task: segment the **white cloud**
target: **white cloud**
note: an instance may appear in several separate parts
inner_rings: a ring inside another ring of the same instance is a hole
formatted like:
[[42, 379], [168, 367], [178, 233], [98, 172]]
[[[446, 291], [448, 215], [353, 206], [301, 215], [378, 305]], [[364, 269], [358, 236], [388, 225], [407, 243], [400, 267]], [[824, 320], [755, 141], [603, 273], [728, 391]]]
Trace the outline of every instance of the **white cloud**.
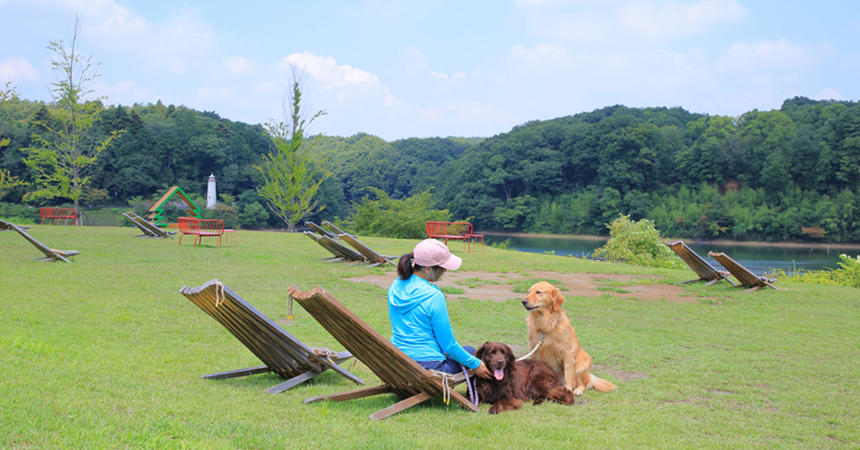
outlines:
[[367, 101], [374, 102], [379, 101], [386, 107], [403, 108], [408, 107], [405, 103], [392, 94], [388, 86], [382, 83], [377, 76], [367, 71], [344, 64], [340, 64], [332, 57], [317, 56], [307, 50], [301, 53], [293, 53], [282, 59], [278, 64], [279, 70], [285, 75], [291, 72], [294, 66], [298, 71], [300, 76], [307, 75], [324, 91], [334, 94], [334, 100], [342, 103], [361, 98]]
[[844, 100], [845, 98], [838, 90], [831, 88], [824, 88], [815, 95], [814, 94], [813, 99], [820, 100]]
[[732, 45], [717, 63], [716, 67], [721, 71], [732, 72], [755, 72], [759, 71], [802, 68], [811, 66], [823, 60], [835, 56], [836, 52], [830, 47], [826, 45], [794, 45], [787, 38], [782, 38], [776, 41], [761, 41], [753, 43], [738, 42]]
[[249, 75], [255, 73], [254, 64], [251, 60], [241, 56], [235, 56], [233, 57], [228, 57], [224, 59], [224, 65], [229, 73], [236, 75]]
[[638, 2], [629, 4], [622, 8], [621, 15], [621, 23], [624, 28], [642, 36], [657, 38], [691, 35], [708, 31], [723, 23], [734, 22], [743, 19], [746, 15], [746, 10], [739, 4], [732, 0], [701, 0], [695, 3], [682, 3], [674, 1], [666, 1], [659, 5], [649, 2]]
[[561, 46], [545, 43], [539, 43], [532, 47], [528, 47], [521, 45], [514, 45], [509, 50], [510, 55], [517, 60], [527, 64], [544, 63], [560, 63], [569, 59], [569, 55], [567, 49]]
[[568, 4], [583, 3], [583, 0], [515, 0], [514, 2], [515, 6], [523, 8], [541, 8], [551, 6]]
[[432, 79], [436, 80], [447, 81], [458, 81], [465, 80], [468, 76], [462, 71], [457, 71], [450, 75], [446, 73], [430, 70], [429, 75]]
[[236, 94], [229, 88], [220, 88], [200, 87], [195, 90], [195, 97], [200, 101], [209, 104], [213, 102], [218, 102], [231, 99]]
[[0, 82], [11, 81], [17, 83], [39, 80], [39, 76], [37, 71], [26, 59], [20, 58], [8, 58], [0, 61]]
[[307, 74], [329, 89], [335, 89], [363, 84], [382, 86], [377, 77], [369, 72], [346, 65], [338, 65], [334, 58], [317, 56], [308, 51], [300, 53], [294, 53], [282, 59], [279, 65], [280, 69], [286, 73], [290, 71], [290, 67], [294, 66], [302, 72]]
[[414, 76], [419, 74], [423, 74], [427, 71], [428, 63], [426, 57], [417, 47], [409, 46], [400, 54], [401, 67], [405, 68], [407, 74]]

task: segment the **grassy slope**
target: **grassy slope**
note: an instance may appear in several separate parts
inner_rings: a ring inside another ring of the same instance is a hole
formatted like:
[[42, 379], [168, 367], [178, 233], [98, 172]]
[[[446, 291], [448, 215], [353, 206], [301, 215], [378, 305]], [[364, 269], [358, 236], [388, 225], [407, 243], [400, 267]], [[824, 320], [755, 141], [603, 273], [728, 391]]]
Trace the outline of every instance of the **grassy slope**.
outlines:
[[[579, 297], [568, 291], [566, 308], [585, 347], [604, 370], [595, 372], [620, 385], [612, 394], [590, 391], [572, 407], [543, 405], [497, 416], [468, 413], [437, 399], [376, 424], [367, 415], [392, 403], [395, 397], [386, 395], [351, 402], [302, 404], [305, 397], [354, 389], [354, 385], [336, 374], [325, 373], [312, 382], [275, 396], [263, 391], [281, 380], [270, 374], [219, 381], [202, 380], [202, 374], [260, 364], [233, 336], [178, 293], [178, 288], [216, 278], [309, 345], [342, 348], [296, 304], [296, 321], [286, 325], [286, 287], [293, 282], [303, 289], [322, 286], [385, 336], [390, 333], [383, 289], [342, 280], [381, 269], [322, 261], [324, 250], [301, 235], [241, 231], [238, 246], [192, 248], [189, 242], [138, 239], [131, 228], [36, 226], [29, 231], [39, 240], [56, 248], [81, 250], [71, 264], [33, 262], [41, 254], [13, 232], [0, 232], [0, 447], [30, 446], [273, 447], [484, 446], [504, 432], [507, 447], [542, 447], [547, 445], [715, 447], [779, 446], [820, 447], [860, 445], [858, 325], [858, 289], [783, 283], [780, 290], [744, 293], [727, 285], [688, 287], [694, 294], [720, 297], [691, 303]], [[525, 313], [517, 302], [461, 300], [448, 304], [459, 342], [476, 345], [492, 339], [525, 346]], [[690, 278], [688, 271], [667, 271], [487, 248], [484, 252], [462, 253], [465, 269], [504, 272], [538, 270], [594, 272], [656, 273], [673, 282]], [[364, 242], [388, 255], [408, 252], [414, 241], [364, 238]], [[353, 370], [372, 385], [377, 379], [360, 362]], [[645, 375], [639, 379], [619, 380], [609, 372]]]

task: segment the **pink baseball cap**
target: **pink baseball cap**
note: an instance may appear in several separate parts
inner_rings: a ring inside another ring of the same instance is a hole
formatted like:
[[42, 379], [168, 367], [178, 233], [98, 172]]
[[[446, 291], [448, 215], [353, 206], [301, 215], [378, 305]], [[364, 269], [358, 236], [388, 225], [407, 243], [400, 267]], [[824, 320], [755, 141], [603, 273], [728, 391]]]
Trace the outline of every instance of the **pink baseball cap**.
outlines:
[[452, 254], [446, 245], [440, 241], [435, 239], [426, 239], [416, 245], [413, 251], [413, 263], [424, 267], [439, 266], [448, 270], [457, 270], [461, 265], [462, 259]]

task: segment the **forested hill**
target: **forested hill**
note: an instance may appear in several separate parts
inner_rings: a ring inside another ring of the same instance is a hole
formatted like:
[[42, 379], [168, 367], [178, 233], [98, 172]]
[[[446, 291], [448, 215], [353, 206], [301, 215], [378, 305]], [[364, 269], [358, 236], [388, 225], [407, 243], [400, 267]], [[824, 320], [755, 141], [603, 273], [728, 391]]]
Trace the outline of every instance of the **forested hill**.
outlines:
[[[398, 199], [431, 189], [438, 207], [450, 209], [455, 219], [471, 219], [480, 229], [564, 233], [606, 234], [605, 224], [621, 214], [652, 219], [664, 235], [684, 237], [719, 237], [754, 240], [796, 240], [821, 239], [833, 242], [860, 242], [860, 106], [854, 102], [815, 101], [797, 98], [786, 101], [780, 110], [749, 112], [737, 118], [694, 114], [679, 108], [630, 108], [618, 106], [551, 120], [530, 122], [491, 138], [411, 138], [391, 142], [366, 134], [344, 137], [321, 136], [313, 152], [334, 175], [323, 184], [322, 197], [328, 208], [315, 219], [350, 216], [353, 205], [375, 187]], [[253, 165], [272, 147], [261, 126], [226, 120], [213, 113], [160, 104], [102, 107], [100, 135], [121, 129], [126, 131], [99, 156], [84, 203], [89, 206], [125, 204], [133, 198], [155, 199], [170, 185], [181, 185], [186, 192], [204, 194], [207, 175], [216, 174], [220, 193], [231, 194], [244, 226], [278, 226], [274, 219], [247, 212], [261, 204], [254, 190], [261, 178]], [[0, 150], [0, 166], [26, 181], [34, 177], [22, 163], [20, 148], [29, 146], [29, 137], [40, 120], [53, 120], [53, 106], [17, 99], [0, 102], [0, 135], [12, 141]], [[0, 201], [19, 202], [26, 188], [16, 187]]]
[[482, 228], [568, 233], [606, 233], [605, 225], [620, 213], [652, 219], [664, 235], [708, 238], [721, 237], [752, 240], [801, 240], [816, 236], [833, 241], [860, 242], [860, 106], [854, 102], [811, 101], [802, 97], [786, 101], [779, 111], [751, 111], [737, 118], [692, 114], [678, 108], [652, 108], [638, 109], [616, 106], [558, 119], [528, 123], [469, 148], [451, 167], [452, 176], [440, 181], [439, 201], [450, 208], [456, 217], [470, 217]]

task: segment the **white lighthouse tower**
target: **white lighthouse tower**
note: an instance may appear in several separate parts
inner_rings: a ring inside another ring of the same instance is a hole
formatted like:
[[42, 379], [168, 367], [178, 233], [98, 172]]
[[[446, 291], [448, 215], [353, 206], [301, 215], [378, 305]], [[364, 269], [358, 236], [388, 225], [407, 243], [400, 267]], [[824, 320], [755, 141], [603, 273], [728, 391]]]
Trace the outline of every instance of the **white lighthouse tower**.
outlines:
[[207, 193], [206, 204], [206, 209], [214, 209], [216, 202], [216, 182], [214, 174], [210, 174], [210, 176], [208, 179]]

